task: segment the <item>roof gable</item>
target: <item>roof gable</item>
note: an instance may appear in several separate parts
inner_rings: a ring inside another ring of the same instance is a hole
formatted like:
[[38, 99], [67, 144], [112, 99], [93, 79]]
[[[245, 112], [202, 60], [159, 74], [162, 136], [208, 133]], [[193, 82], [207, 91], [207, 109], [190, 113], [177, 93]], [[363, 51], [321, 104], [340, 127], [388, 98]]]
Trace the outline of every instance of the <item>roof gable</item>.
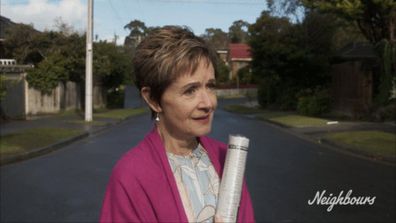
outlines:
[[230, 58], [231, 60], [236, 59], [250, 59], [252, 58], [250, 48], [250, 46], [246, 44], [242, 43], [234, 43], [229, 45], [230, 54]]

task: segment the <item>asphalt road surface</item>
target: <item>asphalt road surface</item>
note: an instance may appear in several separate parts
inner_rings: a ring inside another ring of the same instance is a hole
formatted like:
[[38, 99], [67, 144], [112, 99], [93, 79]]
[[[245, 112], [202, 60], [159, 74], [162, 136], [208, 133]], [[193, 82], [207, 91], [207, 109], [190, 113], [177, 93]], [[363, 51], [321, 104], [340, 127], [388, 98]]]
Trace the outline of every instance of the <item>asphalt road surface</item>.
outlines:
[[[249, 150], [246, 176], [253, 203], [257, 222], [395, 222], [396, 172], [394, 167], [357, 158], [337, 152], [299, 138], [282, 129], [257, 120], [219, 110], [215, 116], [212, 137], [227, 142], [228, 134], [235, 133], [246, 135], [252, 141]], [[111, 169], [120, 156], [144, 137], [144, 135], [153, 127], [148, 115], [136, 117], [102, 132], [71, 144], [53, 153], [22, 162], [1, 167], [1, 210], [1, 222], [97, 222], [105, 189]], [[351, 197], [375, 197], [374, 204], [356, 205], [334, 205], [331, 211], [327, 211], [329, 205], [308, 204], [308, 200], [313, 200], [316, 194], [324, 191], [324, 197], [337, 196], [343, 191], [342, 197], [352, 189]]]

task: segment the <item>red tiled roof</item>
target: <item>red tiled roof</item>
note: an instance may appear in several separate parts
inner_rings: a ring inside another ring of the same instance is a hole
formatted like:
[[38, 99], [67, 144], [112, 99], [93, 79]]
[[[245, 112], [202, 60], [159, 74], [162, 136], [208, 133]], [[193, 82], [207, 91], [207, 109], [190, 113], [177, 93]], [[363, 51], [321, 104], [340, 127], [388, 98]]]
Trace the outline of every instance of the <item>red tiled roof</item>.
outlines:
[[246, 44], [242, 43], [234, 43], [236, 44], [231, 44], [229, 45], [230, 55], [230, 59], [250, 59], [251, 57], [250, 46]]

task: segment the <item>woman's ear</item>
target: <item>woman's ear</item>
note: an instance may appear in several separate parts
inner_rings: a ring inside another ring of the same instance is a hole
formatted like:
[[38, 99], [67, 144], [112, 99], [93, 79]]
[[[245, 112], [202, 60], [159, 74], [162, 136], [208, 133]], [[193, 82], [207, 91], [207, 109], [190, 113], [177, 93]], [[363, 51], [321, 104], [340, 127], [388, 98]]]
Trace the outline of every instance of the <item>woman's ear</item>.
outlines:
[[160, 103], [155, 102], [150, 96], [151, 96], [151, 89], [148, 87], [143, 87], [141, 90], [141, 94], [146, 103], [149, 105], [152, 110], [158, 113], [162, 112], [162, 110], [159, 104]]

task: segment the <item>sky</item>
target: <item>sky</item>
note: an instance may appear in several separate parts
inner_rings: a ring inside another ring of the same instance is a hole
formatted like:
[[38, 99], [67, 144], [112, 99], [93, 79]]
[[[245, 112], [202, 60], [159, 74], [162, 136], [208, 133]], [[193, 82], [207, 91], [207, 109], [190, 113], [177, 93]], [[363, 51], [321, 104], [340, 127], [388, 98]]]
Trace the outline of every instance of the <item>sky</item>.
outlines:
[[[226, 32], [233, 22], [241, 19], [250, 23], [254, 23], [266, 6], [266, 0], [94, 0], [94, 36], [97, 35], [100, 40], [113, 40], [116, 34], [118, 37], [117, 43], [122, 44], [129, 31], [122, 28], [131, 21], [137, 19], [144, 22], [146, 26], [181, 25], [185, 25], [191, 28], [195, 34], [200, 35], [204, 33], [206, 28], [219, 28]], [[0, 14], [8, 18], [17, 23], [33, 24], [34, 28], [41, 31], [55, 29], [55, 21], [60, 19], [67, 24], [72, 25], [77, 32], [85, 32], [87, 17], [87, 0], [0, 0], [1, 3]]]

